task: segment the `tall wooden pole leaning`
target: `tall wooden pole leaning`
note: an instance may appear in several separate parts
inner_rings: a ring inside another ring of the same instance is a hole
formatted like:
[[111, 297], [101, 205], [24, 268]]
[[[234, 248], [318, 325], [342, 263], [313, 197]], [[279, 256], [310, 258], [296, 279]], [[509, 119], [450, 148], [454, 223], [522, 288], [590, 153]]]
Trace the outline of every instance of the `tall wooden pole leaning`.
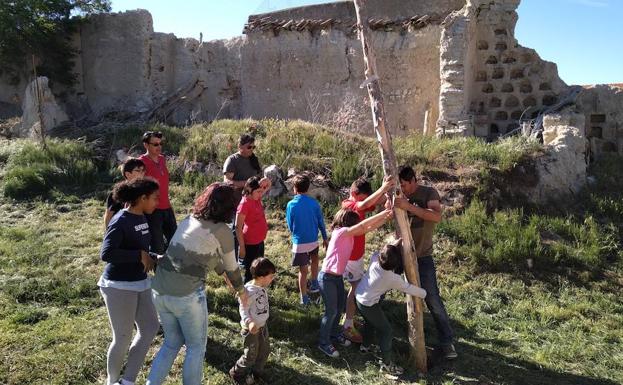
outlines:
[[[395, 156], [392, 143], [391, 135], [386, 128], [386, 118], [374, 52], [369, 43], [370, 32], [366, 4], [366, 0], [353, 0], [356, 9], [359, 37], [362, 43], [365, 66], [365, 73], [367, 89], [369, 94], [372, 111], [374, 127], [382, 157], [384, 174], [393, 176], [397, 182], [399, 181]], [[407, 296], [407, 306], [409, 329], [409, 338], [411, 346], [411, 360], [420, 373], [427, 373], [427, 360], [423, 325], [422, 300], [416, 297]], [[416, 253], [410, 229], [410, 223], [406, 211], [394, 207], [394, 219], [398, 234], [402, 238], [403, 256], [406, 277], [410, 283], [419, 286], [420, 284]]]

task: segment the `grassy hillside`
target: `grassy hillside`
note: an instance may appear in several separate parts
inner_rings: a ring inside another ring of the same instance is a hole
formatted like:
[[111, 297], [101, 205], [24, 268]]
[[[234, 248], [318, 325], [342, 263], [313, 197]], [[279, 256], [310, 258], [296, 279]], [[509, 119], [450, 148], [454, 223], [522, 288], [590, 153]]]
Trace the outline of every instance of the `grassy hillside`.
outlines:
[[[619, 158], [605, 159], [591, 170], [597, 181], [575, 199], [558, 208], [519, 207], [518, 203], [491, 206], [489, 192], [515, 167], [539, 153], [540, 146], [517, 138], [496, 144], [487, 144], [474, 139], [438, 139], [416, 136], [395, 140], [399, 160], [413, 164], [431, 183], [469, 191], [465, 206], [446, 218], [437, 231], [435, 252], [440, 285], [457, 337], [458, 361], [444, 362], [436, 357], [433, 319], [425, 315], [427, 345], [431, 346], [430, 375], [419, 380], [411, 370], [404, 380], [430, 384], [623, 384], [623, 306], [620, 296], [623, 280], [620, 250], [623, 181]], [[98, 133], [88, 133], [87, 141], [54, 140], [47, 154], [29, 141], [0, 141], [0, 357], [0, 384], [102, 384], [105, 377], [105, 356], [110, 336], [105, 308], [95, 284], [103, 266], [98, 255], [102, 234], [103, 200], [117, 174], [104, 161], [114, 148], [137, 146], [143, 127], [100, 127]], [[208, 126], [195, 126], [185, 129], [162, 127], [168, 139], [164, 150], [181, 157], [170, 162], [174, 177], [171, 193], [178, 218], [184, 217], [196, 192], [216, 176], [184, 171], [183, 159], [218, 164], [235, 149], [235, 137], [250, 128], [257, 134], [258, 155], [264, 164], [276, 163], [283, 168], [310, 169], [330, 176], [337, 187], [346, 187], [354, 177], [367, 173], [377, 184], [380, 179], [378, 150], [372, 140], [339, 133], [302, 122], [264, 121], [220, 121]], [[270, 228], [266, 254], [278, 265], [279, 277], [271, 292], [271, 318], [269, 322], [273, 351], [268, 366], [274, 384], [390, 384], [379, 376], [375, 365], [353, 347], [343, 349], [340, 360], [327, 359], [314, 347], [321, 313], [319, 306], [305, 311], [298, 307], [295, 271], [289, 268], [289, 238], [284, 219], [285, 199], [266, 205]], [[221, 278], [210, 275], [208, 289], [210, 321], [204, 380], [210, 384], [228, 384], [227, 371], [242, 351], [235, 300], [225, 288]], [[394, 324], [400, 364], [407, 365], [406, 314], [401, 295], [393, 295], [385, 305]], [[368, 238], [367, 252], [378, 249], [392, 229], [388, 227]], [[138, 381], [143, 384], [151, 359], [162, 341], [161, 335], [154, 342]], [[178, 358], [169, 383], [182, 383]], [[324, 204], [327, 215], [336, 209], [332, 204]], [[526, 266], [528, 257], [535, 261], [532, 270]]]

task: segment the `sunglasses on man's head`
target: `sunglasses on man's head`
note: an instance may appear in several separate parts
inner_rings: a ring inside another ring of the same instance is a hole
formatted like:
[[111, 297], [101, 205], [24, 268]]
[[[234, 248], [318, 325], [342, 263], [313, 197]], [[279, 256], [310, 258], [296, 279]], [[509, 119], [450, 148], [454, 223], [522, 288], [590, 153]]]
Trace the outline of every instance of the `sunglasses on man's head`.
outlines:
[[152, 137], [159, 138], [160, 140], [163, 136], [162, 132], [156, 131], [148, 131], [143, 134], [143, 139], [148, 139]]

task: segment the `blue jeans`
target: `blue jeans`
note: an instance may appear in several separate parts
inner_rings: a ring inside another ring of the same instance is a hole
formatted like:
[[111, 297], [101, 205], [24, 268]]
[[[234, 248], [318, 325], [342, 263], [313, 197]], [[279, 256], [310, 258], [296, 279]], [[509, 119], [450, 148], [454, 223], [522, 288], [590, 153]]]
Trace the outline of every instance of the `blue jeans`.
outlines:
[[159, 385], [165, 380], [182, 345], [186, 345], [186, 353], [183, 366], [183, 385], [197, 385], [202, 384], [204, 360], [207, 340], [208, 314], [206, 296], [203, 286], [193, 293], [187, 296], [181, 297], [161, 295], [153, 291], [153, 301], [158, 313], [164, 332], [164, 341], [154, 360], [147, 381], [147, 385]]
[[425, 300], [427, 306], [432, 316], [435, 323], [438, 335], [438, 341], [442, 346], [446, 346], [452, 344], [454, 335], [453, 331], [450, 325], [449, 318], [439, 291], [436, 275], [436, 270], [433, 258], [432, 256], [418, 257], [418, 264], [421, 286], [427, 293]]
[[319, 337], [319, 344], [324, 346], [331, 344], [331, 339], [337, 337], [341, 332], [339, 325], [340, 318], [345, 309], [346, 301], [346, 293], [344, 289], [344, 284], [342, 276], [331, 275], [321, 271], [318, 276], [318, 281], [325, 309], [321, 322]]

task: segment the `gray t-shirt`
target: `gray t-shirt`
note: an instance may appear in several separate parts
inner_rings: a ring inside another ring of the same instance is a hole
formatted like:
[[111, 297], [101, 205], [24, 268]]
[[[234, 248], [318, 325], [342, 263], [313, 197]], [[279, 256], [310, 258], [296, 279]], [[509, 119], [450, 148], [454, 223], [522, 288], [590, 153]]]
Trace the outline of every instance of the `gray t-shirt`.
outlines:
[[202, 220], [189, 215], [180, 223], [163, 258], [159, 260], [155, 275], [152, 281], [152, 289], [161, 295], [185, 296], [190, 294], [205, 284], [206, 273], [213, 270], [220, 275], [226, 272], [229, 279], [236, 290], [240, 292], [243, 288], [241, 276], [234, 252], [234, 239], [228, 224]]
[[229, 173], [233, 173], [233, 181], [245, 181], [251, 177], [259, 175], [261, 171], [256, 170], [251, 163], [250, 157], [244, 157], [238, 153], [236, 153], [229, 156], [226, 160], [223, 167], [223, 174]]

